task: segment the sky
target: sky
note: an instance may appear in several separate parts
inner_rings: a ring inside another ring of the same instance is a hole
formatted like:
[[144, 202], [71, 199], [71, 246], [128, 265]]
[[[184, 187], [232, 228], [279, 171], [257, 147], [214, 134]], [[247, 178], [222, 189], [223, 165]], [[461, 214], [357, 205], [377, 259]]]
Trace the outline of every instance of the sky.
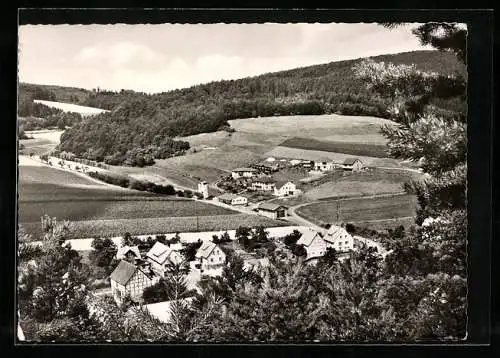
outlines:
[[20, 82], [40, 84], [69, 86], [90, 89], [98, 87], [102, 89], [115, 90], [127, 89], [150, 93], [161, 92], [224, 79], [235, 79], [304, 66], [377, 55], [431, 49], [421, 46], [410, 30], [418, 25], [412, 24], [391, 30], [376, 24], [336, 24], [275, 24], [171, 24], [149, 25], [27, 25], [19, 27], [19, 45], [18, 74]]

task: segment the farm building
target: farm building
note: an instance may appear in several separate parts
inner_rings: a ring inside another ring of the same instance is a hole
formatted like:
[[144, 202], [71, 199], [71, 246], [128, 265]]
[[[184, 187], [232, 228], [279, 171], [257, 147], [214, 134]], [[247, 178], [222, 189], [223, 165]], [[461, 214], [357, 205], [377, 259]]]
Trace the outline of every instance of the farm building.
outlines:
[[363, 162], [358, 158], [348, 158], [343, 162], [342, 167], [344, 170], [359, 171], [363, 169], [364, 167]]
[[277, 171], [285, 165], [283, 163], [279, 161], [275, 161], [273, 162], [268, 162], [260, 163], [252, 165], [252, 167], [262, 173], [266, 174], [270, 174]]
[[287, 209], [287, 207], [278, 204], [268, 203], [263, 203], [258, 206], [257, 210], [259, 215], [265, 216], [273, 219], [277, 219], [286, 217]]
[[320, 257], [324, 255], [328, 246], [327, 243], [319, 233], [311, 229], [305, 231], [297, 242], [297, 245], [303, 245], [306, 250], [307, 254], [306, 260], [316, 257]]
[[291, 161], [289, 162], [292, 167], [293, 167], [297, 166], [301, 164], [306, 161], [304, 161], [299, 159], [291, 159], [293, 160], [289, 160]]
[[247, 205], [249, 200], [245, 197], [234, 194], [228, 193], [227, 193], [217, 197], [218, 201], [222, 202], [229, 205]]
[[198, 250], [195, 256], [198, 261], [200, 265], [200, 268], [205, 270], [215, 268], [224, 264], [226, 260], [226, 256], [224, 252], [214, 243], [209, 241], [204, 241], [202, 245]]
[[209, 196], [208, 187], [208, 183], [204, 181], [199, 183], [198, 184], [198, 192], [202, 194], [204, 199], [207, 199]]
[[183, 258], [181, 254], [177, 251], [157, 241], [152, 248], [148, 252], [146, 256], [148, 261], [151, 265], [151, 269], [157, 274], [165, 278], [165, 273], [170, 263], [177, 264], [182, 262]]
[[233, 170], [231, 174], [233, 179], [244, 178], [250, 178], [254, 176], [258, 173], [257, 169], [253, 168], [237, 168]]
[[116, 259], [119, 260], [126, 260], [130, 262], [134, 262], [136, 259], [140, 259], [141, 257], [140, 250], [139, 252], [138, 246], [123, 246], [118, 249], [116, 255]]
[[314, 161], [314, 170], [319, 171], [329, 171], [334, 169], [334, 162], [328, 159], [321, 159], [323, 160]]
[[142, 268], [126, 261], [122, 260], [111, 274], [110, 277], [112, 293], [114, 298], [117, 303], [121, 303], [126, 296], [128, 296], [134, 301], [141, 301], [144, 289], [153, 285], [159, 281], [159, 277], [154, 275], [155, 274], [146, 268]]
[[278, 181], [275, 183], [274, 194], [274, 195], [279, 196], [285, 196], [294, 195], [297, 193], [297, 189], [295, 184], [291, 181]]
[[273, 162], [277, 160], [273, 157], [268, 157], [266, 160], [266, 162]]
[[251, 184], [251, 190], [260, 191], [272, 191], [275, 189], [276, 185], [274, 180], [270, 178], [266, 177], [262, 177], [264, 178], [259, 178], [254, 180]]

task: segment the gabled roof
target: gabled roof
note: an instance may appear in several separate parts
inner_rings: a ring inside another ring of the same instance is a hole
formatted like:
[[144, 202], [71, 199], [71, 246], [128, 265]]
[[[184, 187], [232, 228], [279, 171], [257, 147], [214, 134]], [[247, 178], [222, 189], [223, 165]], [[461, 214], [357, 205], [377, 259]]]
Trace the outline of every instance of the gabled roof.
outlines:
[[324, 162], [329, 163], [333, 162], [333, 160], [328, 158], [322, 158], [314, 160], [315, 163], [320, 163]]
[[197, 258], [207, 258], [215, 248], [217, 245], [214, 243], [210, 241], [203, 241], [202, 245], [198, 250], [195, 256]]
[[257, 170], [253, 168], [250, 168], [245, 167], [241, 168], [237, 168], [232, 170], [232, 172], [257, 172]]
[[261, 178], [256, 179], [252, 182], [257, 183], [272, 184], [276, 182], [271, 178], [267, 177], [263, 177]]
[[221, 195], [218, 197], [218, 199], [223, 200], [232, 200], [240, 196], [238, 196], [238, 195], [230, 193], [226, 193]]
[[170, 255], [172, 251], [169, 247], [157, 241], [147, 254], [147, 257], [161, 264], [162, 264], [167, 260]]
[[360, 162], [362, 161], [358, 158], [346, 158], [343, 163], [345, 165], [353, 165], [356, 161], [360, 161]]
[[137, 268], [136, 266], [126, 261], [122, 260], [111, 274], [110, 279], [122, 285], [126, 285], [127, 283], [131, 278], [134, 274], [136, 272]]
[[293, 185], [293, 181], [287, 180], [279, 180], [275, 182], [277, 188], [281, 188], [283, 186], [288, 183], [292, 183]]
[[136, 257], [139, 258], [141, 257], [140, 252], [138, 246], [124, 246], [120, 248], [119, 248], [117, 252], [116, 257], [119, 259], [125, 257], [128, 252], [130, 251], [135, 254]]
[[342, 239], [348, 239], [353, 237], [343, 228], [338, 226], [332, 225], [324, 237], [324, 240], [330, 242], [334, 242], [335, 240]]
[[259, 209], [270, 211], [275, 211], [279, 209], [280, 208], [284, 208], [286, 209], [288, 207], [279, 204], [273, 203], [262, 203], [258, 206], [258, 210]]
[[304, 232], [297, 242], [297, 246], [298, 245], [310, 246], [316, 237], [320, 237], [321, 238], [317, 232], [313, 230], [308, 230]]

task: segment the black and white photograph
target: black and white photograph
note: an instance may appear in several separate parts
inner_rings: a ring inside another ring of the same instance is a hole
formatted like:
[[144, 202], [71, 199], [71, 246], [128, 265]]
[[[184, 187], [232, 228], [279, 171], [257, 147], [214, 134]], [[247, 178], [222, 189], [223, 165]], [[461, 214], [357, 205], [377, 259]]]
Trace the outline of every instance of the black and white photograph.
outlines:
[[17, 96], [18, 160], [16, 324], [18, 344], [100, 343], [222, 343], [380, 343], [461, 342], [468, 337], [467, 200], [468, 24], [455, 22], [208, 23], [165, 23], [157, 24], [24, 24], [18, 26], [18, 81]]

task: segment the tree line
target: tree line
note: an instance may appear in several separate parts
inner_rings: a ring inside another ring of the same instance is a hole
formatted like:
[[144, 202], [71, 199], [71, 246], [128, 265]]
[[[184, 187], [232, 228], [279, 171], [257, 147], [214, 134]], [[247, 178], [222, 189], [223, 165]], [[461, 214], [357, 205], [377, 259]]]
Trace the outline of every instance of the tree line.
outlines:
[[[386, 117], [390, 116], [387, 110], [391, 100], [364, 86], [363, 80], [354, 75], [352, 67], [361, 60], [349, 60], [273, 73], [238, 80], [218, 81], [183, 89], [149, 95], [130, 91], [90, 91], [78, 104], [95, 106], [112, 111], [77, 123], [62, 136], [60, 148], [84, 158], [104, 161], [110, 164], [122, 164], [134, 166], [151, 165], [155, 158], [164, 158], [182, 154], [190, 147], [187, 142], [174, 140], [175, 137], [215, 131], [228, 128], [228, 120], [242, 118], [287, 115], [314, 115], [332, 113]], [[452, 55], [436, 51], [420, 51], [393, 55], [378, 56], [373, 59], [399, 64], [415, 63], [417, 68], [445, 74], [463, 73], [465, 67]], [[460, 110], [460, 103], [442, 97], [434, 106], [444, 111], [456, 112]]]

